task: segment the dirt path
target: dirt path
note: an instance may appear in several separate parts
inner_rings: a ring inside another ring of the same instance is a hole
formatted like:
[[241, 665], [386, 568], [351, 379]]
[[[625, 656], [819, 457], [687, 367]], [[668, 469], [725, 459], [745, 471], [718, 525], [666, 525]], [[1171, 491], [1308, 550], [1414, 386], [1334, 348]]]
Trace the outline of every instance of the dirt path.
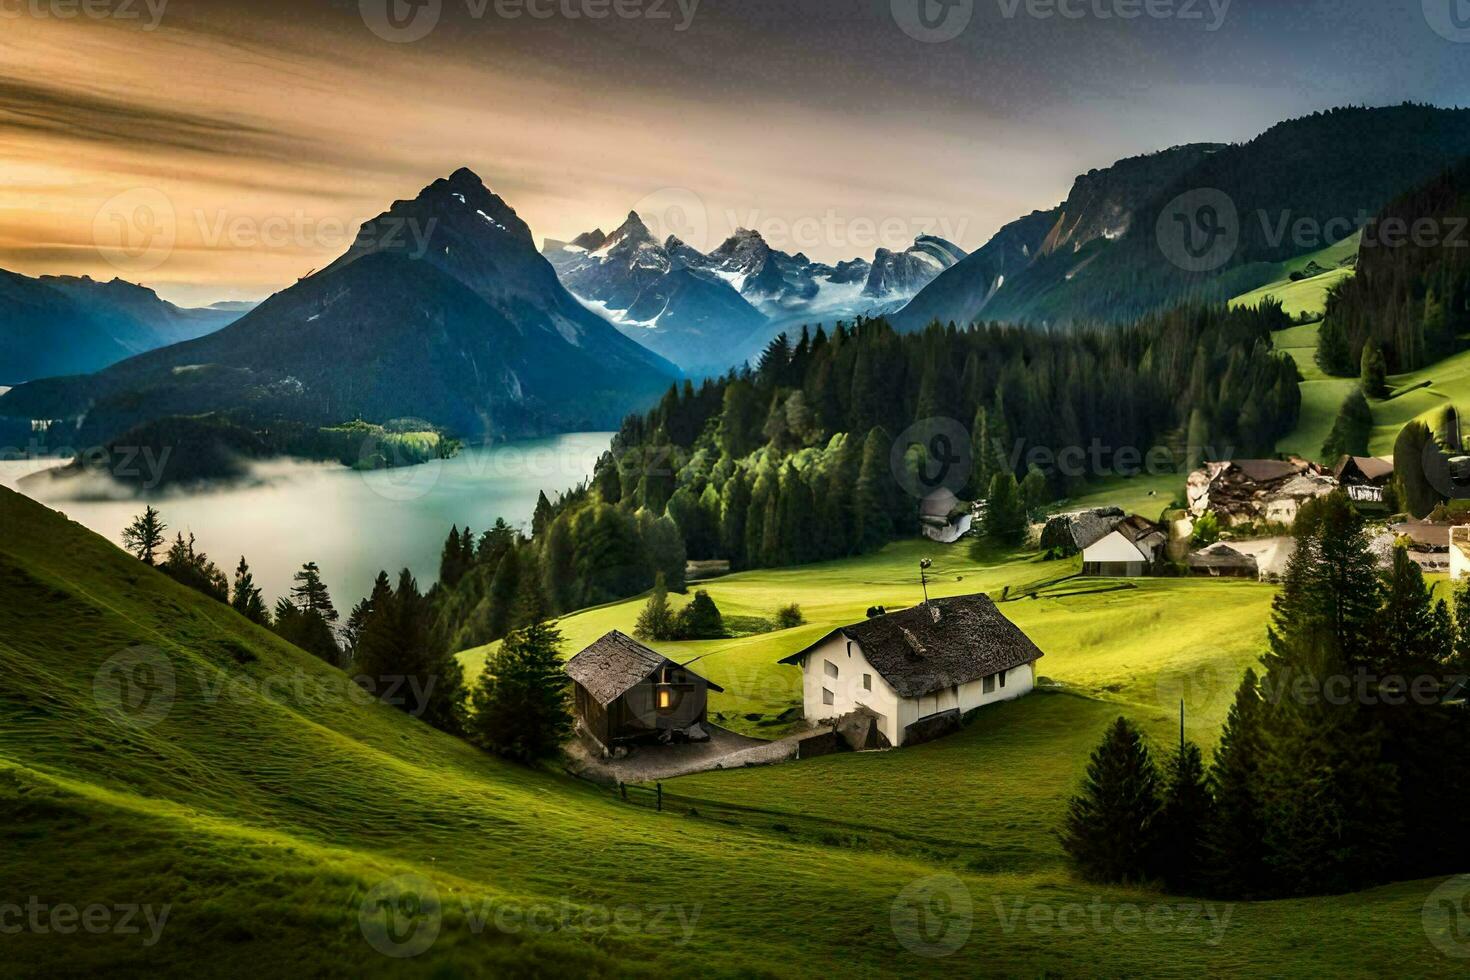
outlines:
[[641, 745], [632, 748], [626, 757], [604, 760], [579, 739], [568, 746], [571, 771], [584, 778], [607, 783], [635, 783], [665, 779], [709, 770], [775, 763], [795, 758], [799, 741], [822, 732], [816, 730], [799, 733], [774, 742], [749, 737], [706, 723], [711, 736], [709, 742], [662, 745]]

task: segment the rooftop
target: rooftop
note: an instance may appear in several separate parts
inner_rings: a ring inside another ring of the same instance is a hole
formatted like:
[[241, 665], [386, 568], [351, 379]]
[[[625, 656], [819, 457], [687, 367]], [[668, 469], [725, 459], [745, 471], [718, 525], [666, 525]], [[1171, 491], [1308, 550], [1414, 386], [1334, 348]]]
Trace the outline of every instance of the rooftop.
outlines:
[[779, 662], [797, 663], [816, 646], [839, 634], [858, 643], [867, 660], [901, 697], [912, 697], [963, 684], [1035, 661], [1045, 654], [1017, 627], [1006, 618], [987, 595], [976, 595], [932, 600], [926, 604], [836, 629], [814, 644]]

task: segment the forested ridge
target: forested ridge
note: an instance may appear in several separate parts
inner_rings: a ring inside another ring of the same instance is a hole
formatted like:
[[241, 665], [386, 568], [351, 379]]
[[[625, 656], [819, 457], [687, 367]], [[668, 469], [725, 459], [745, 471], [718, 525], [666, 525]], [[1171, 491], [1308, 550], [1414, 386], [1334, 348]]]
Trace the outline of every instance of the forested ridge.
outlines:
[[1461, 337], [1470, 327], [1470, 164], [1469, 160], [1395, 200], [1365, 228], [1355, 275], [1341, 283], [1328, 298], [1318, 357], [1324, 370], [1342, 377], [1358, 374], [1365, 346], [1378, 346], [1393, 374], [1417, 370], [1457, 352]]
[[1273, 348], [1272, 333], [1291, 324], [1278, 304], [1255, 309], [1191, 306], [1146, 318], [1130, 326], [1041, 330], [994, 324], [963, 330], [935, 325], [920, 333], [900, 336], [881, 318], [774, 340], [754, 367], [718, 379], [672, 386], [655, 410], [627, 418], [590, 481], [538, 506], [529, 539], [504, 526], [480, 542], [464, 531], [459, 545], [446, 545], [445, 575], [436, 603], [436, 635], [456, 649], [489, 642], [514, 627], [519, 595], [534, 584], [560, 612], [639, 595], [661, 574], [671, 589], [682, 589], [685, 559], [726, 559], [737, 569], [799, 564], [860, 554], [917, 531], [919, 498], [906, 474], [926, 464], [922, 446], [893, 445], [918, 422], [938, 419], [968, 442], [965, 471], [948, 485], [966, 500], [981, 497], [997, 474], [1026, 477], [1050, 500], [1074, 495], [1095, 477], [1138, 471], [1148, 450], [1163, 447], [1175, 468], [1206, 447], [1238, 455], [1271, 454], [1277, 439], [1295, 427], [1300, 405], [1297, 368]]

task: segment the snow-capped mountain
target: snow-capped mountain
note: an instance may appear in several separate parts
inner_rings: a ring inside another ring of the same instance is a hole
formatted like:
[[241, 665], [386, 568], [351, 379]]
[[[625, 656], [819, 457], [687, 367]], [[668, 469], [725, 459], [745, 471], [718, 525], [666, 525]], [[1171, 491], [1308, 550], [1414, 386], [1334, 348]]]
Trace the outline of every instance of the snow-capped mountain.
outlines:
[[278, 293], [221, 331], [121, 362], [98, 374], [30, 382], [0, 398], [0, 421], [7, 417], [83, 419], [82, 437], [104, 443], [134, 426], [172, 416], [220, 413], [246, 425], [329, 424], [356, 418], [381, 422], [406, 417], [425, 419], [470, 439], [493, 439], [615, 427], [628, 412], [647, 408], [679, 374], [673, 365], [628, 339], [571, 295], [536, 249], [529, 227], [470, 170], [460, 169], [363, 225], [353, 246], [331, 265]]
[[936, 236], [923, 235], [905, 251], [896, 253], [882, 247], [877, 251], [863, 295], [877, 299], [906, 299], [915, 295], [930, 282], [965, 258], [967, 254], [956, 245]]
[[624, 334], [665, 357], [690, 375], [719, 374], [742, 362], [744, 352], [766, 325], [766, 317], [742, 297], [731, 284], [708, 269], [708, 258], [673, 236], [660, 243], [636, 213], [630, 213], [624, 224], [607, 236], [599, 230], [576, 237], [571, 243], [547, 241], [543, 253], [566, 287], [586, 305], [609, 320]]
[[924, 235], [903, 252], [879, 249], [873, 261], [857, 258], [830, 265], [773, 248], [758, 231], [739, 229], [707, 255], [673, 236], [659, 243], [637, 214], [633, 213], [610, 235], [596, 229], [569, 242], [547, 241], [543, 252], [570, 291], [619, 327], [624, 333], [670, 359], [691, 374], [718, 373], [750, 360], [779, 331], [889, 313], [900, 308], [927, 284], [966, 256], [962, 249], [942, 239]]

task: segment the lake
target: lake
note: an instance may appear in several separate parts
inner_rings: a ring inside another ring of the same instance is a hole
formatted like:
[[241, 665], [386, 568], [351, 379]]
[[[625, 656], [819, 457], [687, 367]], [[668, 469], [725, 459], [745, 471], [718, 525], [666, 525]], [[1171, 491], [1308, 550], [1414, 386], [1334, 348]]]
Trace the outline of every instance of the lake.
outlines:
[[116, 543], [123, 528], [149, 503], [158, 508], [172, 536], [177, 530], [196, 535], [196, 545], [231, 577], [243, 553], [270, 605], [290, 588], [292, 576], [304, 561], [317, 561], [341, 615], [368, 593], [379, 570], [385, 568], [396, 581], [398, 569], [410, 567], [424, 591], [437, 579], [441, 548], [451, 526], [468, 524], [479, 534], [501, 516], [512, 525], [528, 527], [539, 491], [551, 498], [591, 476], [596, 461], [610, 446], [612, 433], [580, 433], [491, 447], [468, 448], [454, 459], [363, 474], [335, 464], [282, 460], [260, 465], [251, 484], [197, 493], [168, 492], [116, 500], [79, 497], [71, 481], [32, 480], [17, 486], [24, 477], [55, 466], [56, 460], [0, 460], [0, 485], [20, 490]]

